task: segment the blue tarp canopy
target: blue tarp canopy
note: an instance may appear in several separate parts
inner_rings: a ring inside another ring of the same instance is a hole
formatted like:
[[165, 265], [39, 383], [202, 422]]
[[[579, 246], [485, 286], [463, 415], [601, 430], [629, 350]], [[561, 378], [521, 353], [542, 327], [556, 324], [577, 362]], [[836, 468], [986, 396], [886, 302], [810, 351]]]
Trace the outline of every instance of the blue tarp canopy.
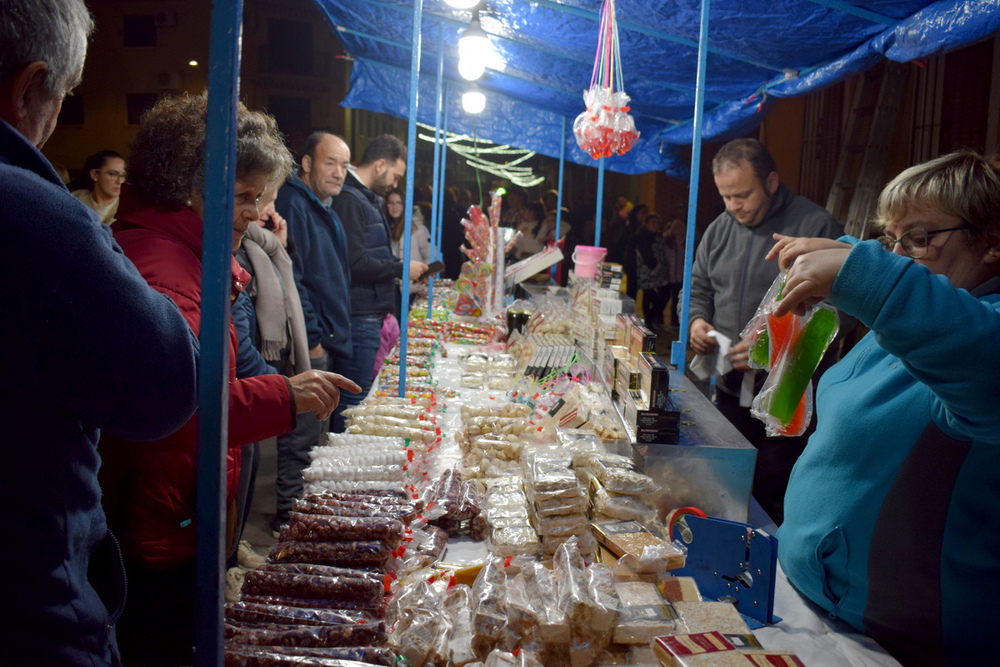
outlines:
[[[722, 140], [746, 134], [759, 123], [773, 98], [801, 95], [862, 72], [884, 58], [902, 62], [932, 56], [976, 42], [1000, 29], [1000, 0], [870, 0], [718, 0], [711, 4], [703, 140]], [[572, 122], [584, 108], [582, 92], [589, 87], [597, 45], [601, 0], [487, 0], [480, 24], [490, 37], [495, 56], [478, 85], [487, 95], [487, 109], [475, 118], [462, 112], [460, 94], [470, 86], [457, 72], [458, 39], [471, 19], [471, 10], [453, 10], [441, 0], [423, 0], [421, 66], [417, 120], [434, 125], [439, 36], [443, 39], [445, 80], [451, 84], [449, 129], [557, 157], [564, 141], [567, 160], [595, 167], [595, 160], [578, 148], [571, 134]], [[632, 97], [632, 113], [642, 137], [628, 154], [606, 159], [606, 169], [629, 174], [659, 171], [686, 179], [688, 166], [677, 159], [676, 145], [692, 143], [698, 49], [700, 0], [618, 0], [616, 4], [625, 90]], [[413, 2], [405, 0], [314, 0], [354, 60], [349, 92], [342, 105], [408, 118]], [[561, 137], [563, 117], [567, 119], [567, 135]]]

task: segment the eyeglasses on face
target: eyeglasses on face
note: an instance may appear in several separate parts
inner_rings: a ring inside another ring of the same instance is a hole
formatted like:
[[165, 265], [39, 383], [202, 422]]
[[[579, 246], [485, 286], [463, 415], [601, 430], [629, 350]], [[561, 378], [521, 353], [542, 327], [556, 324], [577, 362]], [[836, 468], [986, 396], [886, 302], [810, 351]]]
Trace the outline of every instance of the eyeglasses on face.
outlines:
[[125, 181], [127, 176], [127, 172], [109, 171], [104, 171], [100, 173], [103, 173], [115, 180]]
[[880, 236], [877, 240], [886, 251], [892, 252], [897, 244], [901, 245], [905, 254], [914, 259], [921, 259], [927, 255], [930, 237], [943, 233], [966, 229], [968, 225], [962, 225], [957, 227], [933, 230], [927, 230], [920, 228], [915, 228], [907, 231], [898, 239], [888, 236]]

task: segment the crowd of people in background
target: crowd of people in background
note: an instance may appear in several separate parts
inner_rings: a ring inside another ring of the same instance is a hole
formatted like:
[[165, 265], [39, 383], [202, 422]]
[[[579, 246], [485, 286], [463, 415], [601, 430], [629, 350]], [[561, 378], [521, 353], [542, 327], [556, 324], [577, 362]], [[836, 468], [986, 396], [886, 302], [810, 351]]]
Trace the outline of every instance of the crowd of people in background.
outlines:
[[[698, 247], [690, 288], [690, 348], [710, 355], [723, 335], [735, 342], [728, 355], [732, 370], [718, 376], [718, 408], [758, 450], [753, 493], [780, 526], [778, 556], [792, 586], [908, 663], [990, 664], [992, 617], [981, 610], [1000, 593], [1000, 523], [996, 340], [1000, 325], [1000, 163], [964, 150], [906, 169], [883, 189], [875, 218], [878, 240], [844, 237], [838, 220], [782, 184], [773, 156], [754, 138], [723, 145], [712, 161], [713, 180], [726, 209], [709, 225]], [[195, 542], [198, 435], [197, 374], [200, 324], [207, 97], [187, 95], [163, 98], [144, 116], [127, 156], [105, 149], [89, 157], [72, 188], [39, 151], [55, 127], [62, 101], [80, 82], [93, 21], [82, 0], [0, 0], [0, 224], [6, 241], [0, 266], [12, 288], [0, 294], [0, 310], [11, 324], [1, 330], [0, 417], [5, 458], [0, 504], [9, 508], [7, 533], [30, 547], [5, 583], [4, 658], [12, 664], [192, 665], [196, 621]], [[272, 116], [240, 105], [236, 111], [229, 340], [228, 425], [225, 453], [227, 554], [232, 564], [254, 555], [241, 546], [261, 439], [277, 437], [275, 538], [300, 491], [309, 449], [329, 430], [344, 431], [342, 411], [368, 393], [393, 315], [406, 315], [396, 285], [422, 276], [437, 253], [429, 231], [431, 189], [419, 185], [408, 264], [402, 260], [404, 199], [397, 188], [406, 171], [407, 146], [392, 134], [374, 137], [354, 165], [349, 143], [330, 132], [313, 132], [294, 159]], [[779, 310], [802, 313], [823, 298], [840, 310], [842, 332], [856, 319], [871, 331], [838, 363], [820, 373], [810, 438], [772, 438], [750, 417], [745, 397], [759, 392], [765, 373], [748, 365], [749, 344], [739, 334], [780, 269], [788, 274]], [[685, 235], [683, 207], [667, 215], [620, 197], [606, 229], [610, 260], [624, 265], [629, 295], [639, 296], [649, 325], [675, 324]], [[569, 258], [574, 245], [593, 241], [593, 218], [559, 206], [554, 190], [534, 201], [522, 187], [510, 186], [500, 223], [521, 233], [515, 253], [525, 257], [560, 239]], [[472, 202], [471, 191], [449, 186], [443, 194], [441, 254], [453, 278], [463, 265], [461, 220]], [[900, 590], [910, 590], [918, 604], [900, 604]]]

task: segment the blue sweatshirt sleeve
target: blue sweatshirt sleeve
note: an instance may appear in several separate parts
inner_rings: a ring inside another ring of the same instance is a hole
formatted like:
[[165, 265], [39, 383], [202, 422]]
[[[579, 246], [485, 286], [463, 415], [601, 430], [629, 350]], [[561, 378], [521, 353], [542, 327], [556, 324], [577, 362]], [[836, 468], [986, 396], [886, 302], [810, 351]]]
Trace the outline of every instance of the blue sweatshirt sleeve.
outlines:
[[935, 423], [955, 437], [990, 442], [1000, 442], [1000, 434], [996, 407], [1000, 402], [1000, 384], [996, 380], [996, 370], [1000, 365], [1000, 295], [978, 299], [963, 289], [954, 288], [946, 276], [936, 274], [912, 260], [883, 250], [875, 240], [855, 244], [836, 279], [831, 296], [835, 305], [858, 318], [871, 329], [879, 345], [900, 359], [912, 375], [930, 388], [937, 400], [931, 410]]
[[278, 371], [264, 360], [255, 346], [253, 333], [256, 328], [256, 319], [254, 307], [250, 299], [245, 293], [241, 292], [233, 304], [231, 309], [233, 321], [236, 329], [238, 341], [236, 360], [236, 376], [240, 379], [270, 374], [278, 374]]

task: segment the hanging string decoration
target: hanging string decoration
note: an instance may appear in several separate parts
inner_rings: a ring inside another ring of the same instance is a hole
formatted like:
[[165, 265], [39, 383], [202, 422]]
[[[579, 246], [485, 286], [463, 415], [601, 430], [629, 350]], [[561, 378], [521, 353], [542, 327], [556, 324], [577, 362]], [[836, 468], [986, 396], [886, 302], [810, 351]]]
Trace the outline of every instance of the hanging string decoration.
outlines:
[[634, 120], [630, 113], [629, 98], [624, 89], [614, 0], [604, 0], [601, 14], [599, 40], [590, 87], [583, 94], [586, 110], [577, 116], [573, 126], [574, 135], [579, 146], [595, 159], [624, 154], [630, 150], [639, 136]]
[[[481, 138], [474, 142], [472, 135], [454, 133], [449, 131], [446, 140], [448, 149], [461, 155], [469, 166], [486, 172], [525, 188], [535, 187], [545, 181], [545, 177], [536, 173], [531, 165], [521, 166], [537, 154], [533, 151], [515, 148], [505, 144], [498, 145]], [[430, 142], [434, 141], [434, 135], [419, 134], [417, 138]], [[418, 123], [420, 127], [433, 131], [434, 127]]]

